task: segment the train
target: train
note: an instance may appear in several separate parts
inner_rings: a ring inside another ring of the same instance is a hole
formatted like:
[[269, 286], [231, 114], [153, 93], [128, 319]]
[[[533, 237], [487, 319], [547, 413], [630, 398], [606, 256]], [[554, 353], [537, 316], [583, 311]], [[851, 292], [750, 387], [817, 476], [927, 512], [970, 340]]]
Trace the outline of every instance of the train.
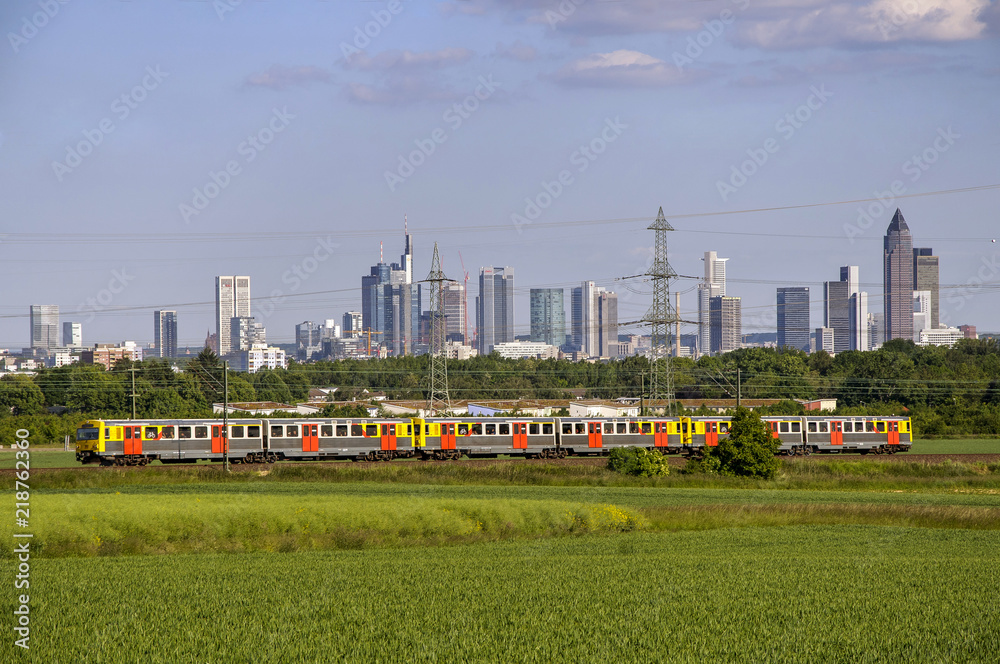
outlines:
[[[580, 418], [576, 417], [514, 417], [396, 418], [357, 418], [335, 419], [304, 418], [215, 420], [211, 419], [87, 420], [76, 432], [76, 459], [83, 464], [142, 466], [156, 460], [165, 463], [191, 463], [202, 460], [220, 462], [226, 458], [235, 463], [273, 463], [286, 460], [328, 460], [387, 461], [399, 458], [418, 458], [424, 460], [452, 460], [504, 456], [541, 459], [606, 455], [616, 448], [639, 447], [670, 454], [696, 455], [715, 445], [729, 434], [729, 416]], [[913, 442], [910, 418], [891, 416], [766, 416], [762, 418], [780, 444], [777, 454], [789, 456], [823, 453], [891, 454], [908, 450]]]

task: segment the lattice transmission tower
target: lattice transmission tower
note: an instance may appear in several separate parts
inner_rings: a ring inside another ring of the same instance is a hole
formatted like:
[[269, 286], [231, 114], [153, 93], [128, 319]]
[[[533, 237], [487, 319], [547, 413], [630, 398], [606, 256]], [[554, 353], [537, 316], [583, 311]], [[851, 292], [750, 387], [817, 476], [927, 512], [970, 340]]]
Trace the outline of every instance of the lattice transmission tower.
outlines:
[[430, 364], [428, 399], [428, 410], [434, 412], [447, 411], [451, 409], [447, 375], [447, 358], [446, 347], [447, 325], [444, 291], [445, 283], [455, 281], [445, 277], [441, 267], [437, 243], [435, 242], [430, 273], [424, 281], [429, 283], [430, 293]]
[[652, 344], [650, 357], [651, 371], [650, 390], [649, 394], [650, 402], [666, 401], [665, 414], [672, 414], [676, 410], [670, 350], [673, 346], [673, 327], [678, 321], [678, 313], [671, 303], [670, 290], [670, 281], [678, 276], [670, 265], [668, 259], [667, 232], [674, 230], [665, 217], [661, 206], [657, 217], [648, 229], [655, 231], [654, 257], [652, 265], [645, 274], [652, 280], [653, 303], [642, 320], [651, 325], [651, 340]]

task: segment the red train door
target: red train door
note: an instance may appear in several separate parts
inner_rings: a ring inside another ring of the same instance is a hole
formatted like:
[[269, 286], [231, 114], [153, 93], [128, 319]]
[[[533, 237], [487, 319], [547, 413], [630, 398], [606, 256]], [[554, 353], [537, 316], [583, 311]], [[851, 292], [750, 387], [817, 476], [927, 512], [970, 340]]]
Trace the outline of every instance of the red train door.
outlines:
[[706, 422], [705, 427], [705, 444], [709, 446], [718, 446], [718, 422]]
[[306, 424], [302, 426], [302, 452], [318, 452], [318, 447], [319, 443], [318, 438], [318, 425]]
[[[396, 424], [381, 424], [381, 450], [397, 450], [396, 437]], [[452, 435], [452, 441], [454, 441], [454, 437]], [[442, 435], [442, 443], [444, 438]], [[451, 443], [454, 447], [454, 442]]]
[[455, 423], [441, 423], [440, 427], [441, 449], [456, 449]]
[[212, 453], [223, 453], [225, 451], [225, 444], [224, 427], [221, 425], [211, 425], [211, 447]]
[[588, 443], [590, 448], [602, 448], [602, 422], [588, 422]]
[[889, 421], [887, 424], [887, 433], [888, 437], [887, 442], [891, 445], [899, 445], [899, 429], [898, 427], [899, 423], [895, 421]]
[[843, 445], [842, 425], [842, 421], [831, 421], [831, 445]]
[[513, 448], [518, 449], [527, 449], [527, 423], [512, 423], [513, 437]]
[[141, 427], [137, 426], [124, 426], [124, 454], [128, 455], [135, 454], [142, 454], [142, 448]]
[[768, 424], [772, 432], [772, 438], [779, 438], [778, 427], [778, 422], [769, 422]]
[[668, 422], [654, 422], [654, 446], [659, 447], [668, 447]]

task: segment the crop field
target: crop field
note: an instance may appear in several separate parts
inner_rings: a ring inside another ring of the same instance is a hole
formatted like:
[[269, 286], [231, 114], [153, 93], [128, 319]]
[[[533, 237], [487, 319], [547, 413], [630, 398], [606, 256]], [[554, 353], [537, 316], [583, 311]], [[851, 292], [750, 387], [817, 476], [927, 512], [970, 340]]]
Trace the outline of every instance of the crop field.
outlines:
[[1000, 596], [992, 590], [1000, 584], [1000, 536], [994, 531], [848, 526], [829, 527], [799, 526], [672, 533], [635, 533], [410, 549], [227, 555], [213, 554], [39, 560], [35, 565], [32, 654], [36, 661], [77, 662], [417, 661], [627, 662], [632, 661], [988, 662], [1000, 651]]

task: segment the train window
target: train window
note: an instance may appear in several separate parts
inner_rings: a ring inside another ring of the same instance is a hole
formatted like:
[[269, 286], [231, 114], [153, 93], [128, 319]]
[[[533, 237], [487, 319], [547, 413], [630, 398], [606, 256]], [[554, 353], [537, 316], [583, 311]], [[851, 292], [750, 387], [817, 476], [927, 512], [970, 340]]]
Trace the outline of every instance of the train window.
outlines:
[[818, 429], [817, 424], [816, 422], [808, 422], [807, 424], [808, 432], [812, 433], [816, 433]]
[[364, 435], [364, 427], [360, 424], [351, 424], [351, 436], [360, 437]]
[[575, 424], [575, 430], [576, 434], [586, 434], [586, 427], [585, 423], [579, 422]]
[[[424, 428], [424, 435], [430, 435], [430, 425], [425, 423]], [[354, 435], [358, 435], [360, 434], [356, 434]]]
[[571, 434], [572, 432], [572, 424], [563, 422], [562, 427], [562, 433], [565, 434]]
[[405, 425], [401, 427], [401, 431], [405, 432], [406, 433], [401, 433], [401, 435], [410, 436], [412, 436], [412, 425], [408, 424]]
[[474, 423], [472, 426], [471, 430], [473, 435], [482, 435], [482, 424], [480, 423]]
[[506, 423], [500, 423], [498, 430], [500, 435], [510, 435], [510, 425]]
[[639, 432], [639, 427], [638, 423], [633, 421], [629, 423], [629, 433], [635, 434]]
[[231, 427], [230, 438], [243, 438], [245, 430], [243, 426], [235, 426], [235, 425]]
[[538, 423], [530, 423], [529, 426], [529, 432], [528, 430], [529, 435], [539, 435], [540, 428]]
[[651, 425], [649, 422], [645, 422], [641, 424], [641, 433], [643, 434], [647, 434], [651, 433]]
[[157, 437], [157, 432], [156, 427], [144, 427], [144, 438], [148, 440], [155, 440]]
[[791, 431], [794, 433], [801, 433], [801, 423], [799, 422], [792, 422], [791, 425]]
[[496, 435], [496, 424], [488, 423], [485, 426], [485, 431], [487, 435]]
[[787, 433], [790, 431], [790, 427], [788, 422], [780, 422], [780, 433]]
[[179, 426], [178, 429], [178, 439], [190, 439], [192, 436], [192, 428], [189, 426]]
[[549, 436], [553, 435], [554, 430], [553, 423], [549, 422], [542, 423], [542, 434]]
[[161, 428], [161, 438], [166, 439], [174, 439], [174, 426], [165, 426]]
[[828, 433], [829, 431], [829, 423], [825, 421], [821, 421], [820, 423], [819, 421], [819, 432], [824, 433]]
[[125, 438], [129, 440], [133, 439], [132, 438], [132, 431], [131, 427], [125, 427]]
[[259, 425], [251, 425], [247, 427], [247, 438], [260, 438], [261, 434], [261, 429]]
[[881, 421], [877, 422], [877, 430], [880, 434], [885, 432], [885, 423], [884, 421]]
[[720, 422], [719, 425], [719, 432], [722, 433], [728, 433], [729, 429], [729, 422]]
[[849, 433], [853, 432], [853, 422], [849, 420], [843, 422], [843, 432], [845, 432]]
[[603, 428], [603, 433], [608, 434], [614, 434], [614, 424], [609, 422], [605, 422]]
[[324, 437], [333, 437], [333, 425], [321, 425], [320, 435]]
[[365, 431], [366, 435], [370, 437], [374, 437], [378, 436], [378, 426], [374, 424], [370, 424], [365, 427]]
[[336, 426], [336, 437], [348, 437], [348, 425], [340, 424]]
[[274, 425], [276, 426], [271, 426], [271, 431], [270, 433], [271, 437], [284, 437], [284, 431], [283, 426], [279, 425]]
[[874, 432], [875, 430], [875, 425], [873, 421], [866, 421], [866, 431], [869, 432]]
[[208, 426], [196, 426], [194, 430], [194, 438], [208, 438]]
[[458, 426], [458, 435], [464, 436], [469, 434], [469, 425], [461, 422]]
[[298, 437], [299, 433], [299, 427], [296, 425], [288, 425], [286, 433], [288, 437]]

